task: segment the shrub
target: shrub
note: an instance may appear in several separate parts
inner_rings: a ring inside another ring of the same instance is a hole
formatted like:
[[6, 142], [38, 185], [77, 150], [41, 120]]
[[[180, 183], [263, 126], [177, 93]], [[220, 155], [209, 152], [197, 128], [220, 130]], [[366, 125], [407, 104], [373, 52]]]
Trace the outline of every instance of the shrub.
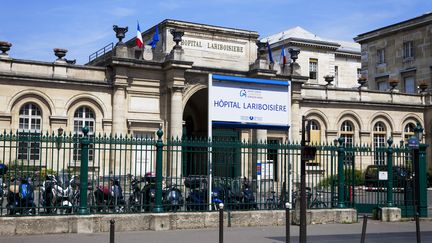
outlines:
[[[345, 179], [345, 184], [353, 184], [356, 186], [365, 184], [364, 183], [364, 174], [363, 172], [359, 170], [355, 170], [354, 173], [354, 181], [353, 183], [352, 173], [352, 169], [347, 169], [344, 171]], [[336, 174], [325, 178], [319, 182], [317, 186], [320, 188], [324, 188], [329, 187], [332, 185], [332, 181], [337, 187], [338, 175]]]

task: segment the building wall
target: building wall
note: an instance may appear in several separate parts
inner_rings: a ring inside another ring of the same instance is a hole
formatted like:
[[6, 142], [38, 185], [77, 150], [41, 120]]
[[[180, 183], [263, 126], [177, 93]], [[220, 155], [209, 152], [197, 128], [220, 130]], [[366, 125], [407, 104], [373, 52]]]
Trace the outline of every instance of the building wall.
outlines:
[[[425, 82], [431, 88], [431, 83], [432, 39], [432, 14], [425, 14], [425, 15], [360, 35], [354, 39], [361, 44], [362, 54], [362, 73], [368, 77], [369, 88], [374, 89], [378, 89], [377, 81], [387, 81], [393, 79], [398, 80], [399, 84], [396, 88], [405, 93], [404, 78], [411, 76], [415, 78], [416, 93], [419, 89], [417, 87], [421, 82]], [[414, 54], [413, 58], [404, 58], [403, 51], [403, 43], [413, 41], [413, 50]], [[384, 49], [384, 63], [378, 63], [377, 50]]]
[[361, 68], [361, 64], [358, 57], [356, 57], [345, 55], [336, 55], [335, 60], [335, 64], [338, 68], [338, 77], [335, 76], [335, 79], [334, 84], [338, 87], [345, 88], [349, 88], [358, 87], [357, 80], [358, 76], [357, 74], [357, 70]]

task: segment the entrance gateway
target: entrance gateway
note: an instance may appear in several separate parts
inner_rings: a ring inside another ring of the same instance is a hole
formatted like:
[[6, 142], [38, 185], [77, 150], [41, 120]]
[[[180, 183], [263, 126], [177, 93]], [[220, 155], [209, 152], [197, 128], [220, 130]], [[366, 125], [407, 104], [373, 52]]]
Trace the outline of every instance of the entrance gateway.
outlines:
[[[272, 130], [272, 129], [288, 131], [291, 121], [291, 95], [289, 81], [273, 80], [209, 74], [208, 83], [208, 138], [212, 138], [213, 127], [224, 128], [243, 128]], [[208, 168], [209, 181], [212, 181], [213, 172], [212, 155], [210, 150], [208, 160], [209, 163]], [[209, 182], [208, 198], [210, 203], [211, 199], [212, 185]], [[257, 161], [257, 165], [261, 168], [261, 163], [265, 164], [265, 161]], [[260, 180], [261, 174], [260, 169], [257, 173], [257, 179]], [[209, 146], [209, 150], [213, 149]]]

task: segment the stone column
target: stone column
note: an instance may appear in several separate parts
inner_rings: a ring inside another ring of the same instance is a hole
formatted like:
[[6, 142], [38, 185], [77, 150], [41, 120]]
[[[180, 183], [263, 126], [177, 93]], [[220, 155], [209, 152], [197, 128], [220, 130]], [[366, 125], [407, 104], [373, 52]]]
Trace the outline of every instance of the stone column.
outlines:
[[113, 100], [112, 113], [113, 114], [112, 121], [113, 122], [112, 129], [112, 134], [114, 135], [118, 135], [122, 134], [124, 136], [127, 132], [125, 128], [126, 123], [125, 112], [126, 109], [125, 104], [126, 97], [125, 88], [121, 86], [118, 86], [114, 88], [113, 96]]
[[[181, 53], [182, 49], [175, 49], [164, 64], [165, 74], [168, 92], [171, 94], [169, 105], [169, 128], [167, 134], [168, 139], [182, 139], [183, 113], [183, 94], [182, 92], [185, 85], [185, 70], [192, 67], [192, 63], [175, 59], [177, 58], [181, 59]], [[180, 184], [179, 180], [182, 175], [182, 154], [181, 147], [178, 147], [174, 153], [168, 153], [166, 163], [166, 175], [173, 178], [173, 180], [178, 180], [174, 183]]]
[[172, 87], [171, 90], [171, 104], [170, 125], [170, 138], [177, 139], [181, 139], [182, 135], [182, 115], [183, 111], [182, 106], [182, 88], [176, 87]]
[[301, 94], [301, 89], [302, 85], [308, 78], [309, 77], [297, 76], [292, 76], [291, 79], [291, 118], [290, 137], [291, 141], [300, 141], [301, 139], [300, 134], [301, 122], [301, 118], [303, 114], [300, 109], [300, 103], [302, 99]]
[[[127, 108], [126, 99], [126, 92], [125, 90], [128, 85], [127, 78], [127, 70], [125, 67], [121, 67], [115, 66], [114, 69], [113, 87], [112, 100], [112, 128], [111, 130], [112, 136], [125, 136], [127, 132], [126, 125], [126, 112]], [[110, 160], [109, 167], [107, 168], [109, 173], [115, 173], [117, 174], [121, 171], [117, 170], [120, 168], [119, 161], [125, 162], [124, 160], [120, 160], [119, 153], [114, 154], [112, 148], [108, 151]], [[124, 169], [126, 165], [122, 165]]]

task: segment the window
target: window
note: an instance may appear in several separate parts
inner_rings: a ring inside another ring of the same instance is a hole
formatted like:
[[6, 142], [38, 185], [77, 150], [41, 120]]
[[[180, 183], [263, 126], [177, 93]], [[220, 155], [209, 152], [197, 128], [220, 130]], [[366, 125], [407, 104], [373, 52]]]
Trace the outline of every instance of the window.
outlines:
[[363, 77], [362, 76], [361, 68], [357, 68], [357, 78]]
[[404, 80], [405, 92], [408, 93], [415, 93], [416, 89], [415, 84], [415, 80], [413, 76], [409, 76], [411, 77], [405, 77]]
[[346, 148], [348, 148], [346, 151], [345, 157], [345, 161], [344, 162], [348, 164], [352, 164], [354, 158], [354, 154], [353, 151], [351, 151], [348, 149], [353, 147], [354, 141], [354, 128], [353, 124], [349, 121], [344, 121], [341, 126], [340, 137], [344, 139], [344, 144]]
[[[409, 144], [408, 143], [409, 138], [415, 135], [414, 130], [416, 125], [413, 123], [408, 123], [404, 128], [404, 140], [405, 144]], [[413, 161], [413, 154], [411, 153], [407, 153], [406, 152], [405, 157], [406, 162]], [[401, 140], [401, 145], [402, 147], [403, 143]]]
[[354, 134], [354, 129], [352, 123], [349, 121], [344, 121], [341, 126], [341, 130], [340, 134], [343, 139], [344, 137], [344, 143], [346, 147], [352, 147], [354, 142], [353, 140]]
[[408, 41], [403, 43], [403, 58], [405, 59], [409, 58], [413, 58], [414, 57], [413, 46], [413, 41]]
[[[313, 145], [317, 145], [319, 146], [321, 142], [321, 134], [320, 125], [318, 121], [314, 120], [310, 120], [309, 123], [309, 132], [310, 144]], [[315, 166], [319, 165], [321, 157], [321, 156], [319, 149], [316, 153], [316, 155], [315, 160], [307, 161], [307, 165], [311, 166]]]
[[[80, 147], [79, 138], [83, 136], [82, 129], [83, 127], [87, 126], [89, 129], [88, 137], [93, 137], [94, 133], [95, 125], [95, 117], [94, 113], [90, 108], [86, 106], [82, 106], [77, 109], [74, 114], [74, 131], [75, 137], [77, 140], [74, 144], [74, 149], [73, 160], [76, 161], [80, 161], [81, 159], [81, 152]], [[94, 154], [92, 142], [89, 146], [89, 161], [93, 161]]]
[[387, 91], [389, 88], [388, 82], [386, 81], [379, 81], [378, 83], [377, 81], [378, 90], [381, 91]]
[[309, 62], [309, 69], [310, 73], [309, 78], [312, 79], [316, 80], [317, 78], [317, 71], [318, 63], [318, 59], [310, 59]]
[[385, 63], [385, 50], [383, 49], [378, 49], [377, 52], [377, 64], [381, 64]]
[[414, 135], [414, 129], [416, 125], [413, 123], [409, 123], [405, 126], [404, 131], [404, 139], [407, 144], [409, 139], [409, 138]]
[[375, 149], [374, 158], [374, 163], [380, 165], [384, 164], [385, 156], [385, 147], [386, 129], [385, 125], [381, 122], [377, 122], [374, 127], [373, 141], [374, 151]]
[[338, 66], [335, 66], [335, 71], [334, 69], [335, 75], [335, 85], [338, 86], [338, 80], [339, 82], [338, 78], [339, 74], [338, 76], [339, 73]]
[[42, 119], [42, 115], [41, 110], [36, 104], [32, 103], [28, 103], [23, 105], [19, 111], [19, 130], [18, 137], [19, 135], [18, 154], [18, 159], [23, 160], [40, 160], [40, 138]]

